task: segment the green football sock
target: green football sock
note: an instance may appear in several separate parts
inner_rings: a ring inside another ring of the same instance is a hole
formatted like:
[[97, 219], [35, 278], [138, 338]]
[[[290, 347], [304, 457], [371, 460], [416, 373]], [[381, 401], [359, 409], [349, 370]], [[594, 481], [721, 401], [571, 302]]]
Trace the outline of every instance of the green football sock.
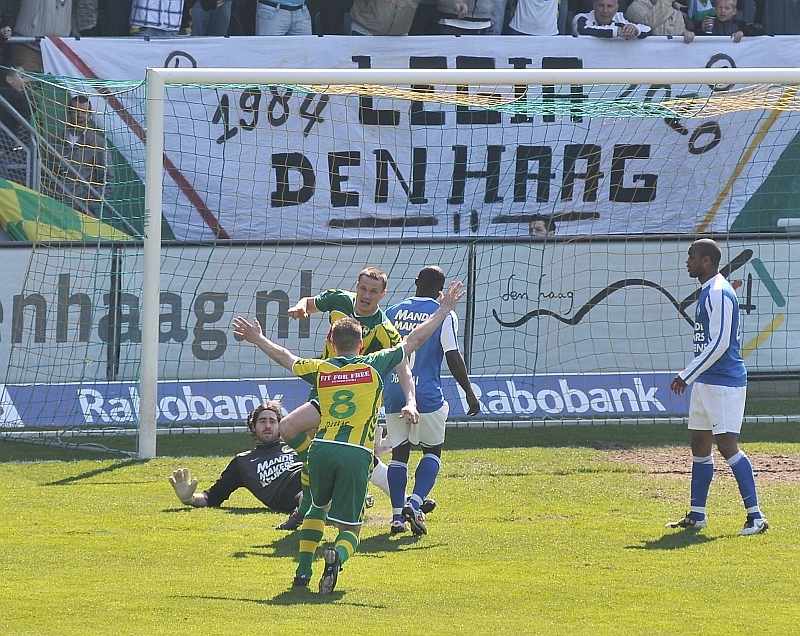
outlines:
[[[312, 516], [306, 517], [299, 531], [299, 542], [298, 565], [295, 575], [306, 575], [310, 577], [312, 573], [312, 564], [315, 552], [324, 534], [325, 520], [315, 517], [312, 512]], [[324, 511], [320, 511], [323, 516]]]
[[359, 544], [359, 536], [350, 531], [341, 531], [336, 538], [335, 548], [339, 554], [341, 563], [344, 564], [356, 551]]

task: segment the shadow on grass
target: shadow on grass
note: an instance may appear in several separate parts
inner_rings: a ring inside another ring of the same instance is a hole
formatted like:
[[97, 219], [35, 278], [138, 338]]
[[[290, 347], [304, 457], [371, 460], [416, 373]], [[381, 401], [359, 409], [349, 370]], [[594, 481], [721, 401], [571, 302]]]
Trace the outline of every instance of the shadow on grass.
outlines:
[[[262, 558], [285, 557], [296, 557], [299, 549], [299, 532], [292, 532], [285, 535], [268, 544], [254, 546], [249, 550], [244, 550], [233, 553], [233, 558], [240, 558], [257, 557]], [[403, 548], [414, 545], [419, 541], [420, 537], [413, 535], [392, 538], [387, 534], [368, 537], [359, 543], [357, 553], [365, 556], [395, 552]], [[321, 556], [321, 553], [326, 546], [324, 541], [318, 548], [317, 557]], [[427, 549], [432, 546], [419, 546]]]
[[253, 546], [251, 550], [238, 551], [233, 553], [233, 558], [261, 557], [265, 558], [280, 557], [296, 557], [299, 549], [299, 532], [293, 532], [282, 536], [271, 543]]
[[[274, 515], [275, 525], [285, 518], [286, 513], [280, 513], [265, 507], [248, 508], [244, 507], [225, 507], [223, 506], [215, 509], [229, 514], [238, 515]], [[191, 513], [195, 508], [191, 506], [175, 506], [177, 507], [164, 508], [161, 512], [170, 514], [179, 513]]]
[[[329, 595], [322, 595], [312, 592], [308, 587], [292, 587], [270, 599], [260, 599], [199, 595], [182, 595], [173, 597], [190, 600], [204, 600], [230, 602], [241, 602], [259, 605], [279, 605], [283, 606], [300, 605], [325, 605], [343, 599], [347, 592], [340, 590], [335, 590]], [[381, 604], [345, 603], [354, 607], [361, 607], [369, 609], [383, 609], [387, 607]]]
[[681, 532], [666, 534], [654, 541], [646, 541], [639, 545], [626, 546], [626, 549], [637, 550], [672, 550], [691, 547], [695, 545], [705, 544], [716, 540], [716, 537], [712, 537], [692, 531]]
[[46, 486], [60, 486], [67, 485], [104, 474], [108, 474], [133, 465], [144, 463], [144, 460], [132, 459], [131, 459], [100, 468], [69, 477], [56, 481], [43, 484]]

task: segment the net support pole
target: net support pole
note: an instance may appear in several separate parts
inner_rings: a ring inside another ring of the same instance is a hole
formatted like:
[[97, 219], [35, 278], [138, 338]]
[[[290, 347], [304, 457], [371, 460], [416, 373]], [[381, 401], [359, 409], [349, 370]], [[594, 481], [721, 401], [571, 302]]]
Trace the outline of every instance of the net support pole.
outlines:
[[161, 248], [164, 125], [164, 99], [165, 83], [157, 72], [148, 67], [147, 77], [145, 200], [143, 279], [141, 314], [142, 327], [138, 455], [141, 460], [156, 457], [157, 392], [158, 380], [159, 310]]

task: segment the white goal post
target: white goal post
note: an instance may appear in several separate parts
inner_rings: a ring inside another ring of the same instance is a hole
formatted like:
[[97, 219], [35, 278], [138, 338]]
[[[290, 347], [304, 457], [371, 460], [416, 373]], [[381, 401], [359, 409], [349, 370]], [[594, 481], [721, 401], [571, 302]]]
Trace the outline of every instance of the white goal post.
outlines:
[[190, 85], [195, 86], [228, 84], [245, 86], [266, 85], [333, 86], [340, 85], [360, 86], [371, 85], [404, 86], [423, 85], [440, 86], [445, 85], [468, 86], [495, 85], [515, 87], [522, 86], [557, 85], [561, 86], [598, 84], [625, 85], [707, 84], [712, 85], [773, 84], [800, 84], [800, 69], [768, 68], [631, 69], [324, 69], [148, 68], [146, 113], [147, 133], [145, 183], [145, 227], [141, 324], [142, 328], [138, 455], [142, 460], [156, 456], [156, 440], [159, 333], [159, 307], [161, 251], [162, 193], [164, 172], [165, 92], [168, 86]]

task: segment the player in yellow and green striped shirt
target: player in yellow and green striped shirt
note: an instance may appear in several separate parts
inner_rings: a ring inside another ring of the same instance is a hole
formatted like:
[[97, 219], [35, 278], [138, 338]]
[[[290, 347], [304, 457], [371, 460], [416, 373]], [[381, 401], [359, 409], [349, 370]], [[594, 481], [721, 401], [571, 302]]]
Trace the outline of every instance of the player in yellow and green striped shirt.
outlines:
[[234, 334], [256, 345], [273, 360], [314, 385], [318, 391], [321, 419], [319, 428], [310, 450], [309, 474], [312, 505], [305, 517], [300, 532], [300, 548], [294, 586], [307, 586], [311, 578], [314, 553], [323, 536], [325, 522], [329, 521], [340, 529], [334, 545], [325, 552], [325, 569], [319, 584], [319, 593], [330, 594], [335, 587], [341, 565], [357, 550], [362, 520], [363, 504], [370, 472], [378, 409], [381, 403], [384, 379], [400, 360], [417, 350], [434, 332], [465, 293], [461, 282], [452, 282], [440, 300], [440, 308], [427, 320], [417, 327], [397, 346], [367, 355], [358, 355], [363, 344], [361, 325], [353, 318], [344, 318], [336, 322], [331, 329], [331, 342], [337, 357], [325, 359], [303, 359], [265, 337], [257, 320], [252, 324], [240, 316], [233, 320]]
[[[356, 319], [361, 324], [363, 345], [360, 354], [368, 354], [397, 345], [401, 339], [400, 334], [378, 304], [387, 294], [388, 276], [377, 267], [368, 267], [361, 270], [357, 279], [354, 292], [338, 289], [331, 289], [317, 295], [302, 298], [287, 312], [291, 318], [306, 318], [314, 313], [328, 312], [331, 326], [342, 317], [349, 317]], [[303, 496], [299, 509], [280, 525], [279, 529], [292, 530], [299, 526], [310, 505], [308, 495], [307, 451], [312, 440], [309, 436], [320, 423], [319, 405], [316, 394], [316, 387], [312, 387], [308, 402], [289, 413], [281, 423], [281, 438], [294, 449], [304, 464], [301, 479], [303, 487]], [[399, 415], [414, 425], [419, 419], [416, 403], [414, 382], [407, 361], [403, 359], [396, 369], [399, 381], [406, 403]], [[389, 497], [388, 467], [375, 457], [371, 481], [383, 490]], [[330, 340], [330, 329], [320, 358], [329, 358], [335, 355]]]

